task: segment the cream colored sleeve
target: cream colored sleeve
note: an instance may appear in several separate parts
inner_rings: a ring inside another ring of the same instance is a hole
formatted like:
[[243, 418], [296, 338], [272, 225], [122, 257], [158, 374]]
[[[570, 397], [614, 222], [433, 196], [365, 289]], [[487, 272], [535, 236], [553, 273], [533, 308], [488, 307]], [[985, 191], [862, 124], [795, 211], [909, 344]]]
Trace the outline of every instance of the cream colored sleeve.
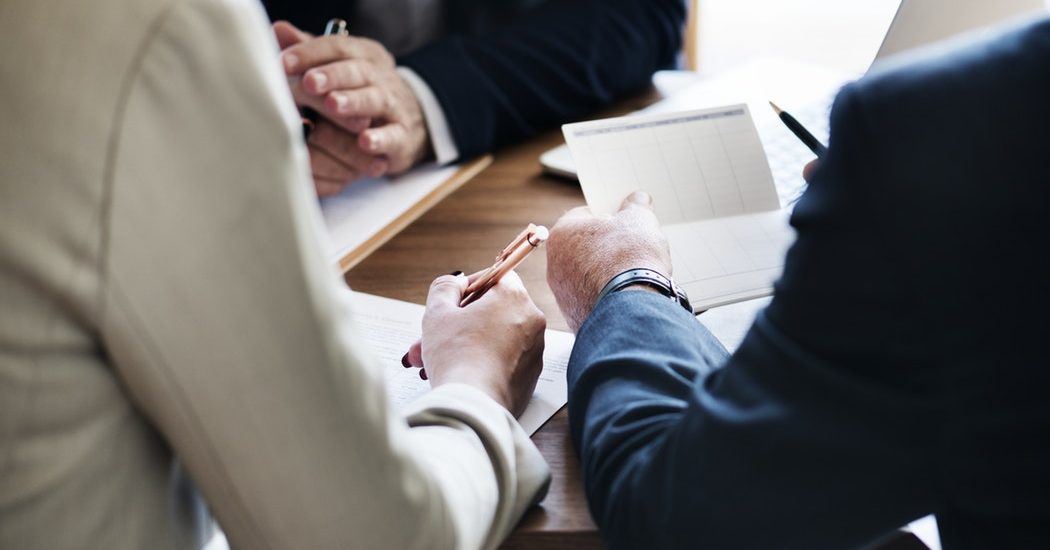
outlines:
[[277, 61], [277, 48], [259, 5], [247, 0], [178, 0], [156, 24], [125, 89], [124, 107], [110, 168], [103, 274], [103, 339], [105, 348], [134, 402], [169, 443], [196, 482], [235, 548], [475, 548], [496, 546], [546, 488], [550, 476], [545, 463], [514, 419], [485, 394], [467, 386], [438, 387], [401, 415], [393, 411], [386, 397], [382, 374], [356, 333], [347, 291], [321, 251], [322, 227], [296, 114]]

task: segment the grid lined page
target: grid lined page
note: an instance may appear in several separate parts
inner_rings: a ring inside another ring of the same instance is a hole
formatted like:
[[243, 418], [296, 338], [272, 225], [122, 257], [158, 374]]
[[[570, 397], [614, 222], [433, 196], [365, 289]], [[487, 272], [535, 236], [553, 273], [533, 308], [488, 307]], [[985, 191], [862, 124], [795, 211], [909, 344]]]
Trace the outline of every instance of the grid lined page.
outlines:
[[670, 242], [675, 280], [683, 286], [697, 310], [769, 294], [782, 269], [785, 251], [794, 238], [787, 222], [788, 211], [780, 209], [780, 201], [759, 135], [746, 105], [732, 106], [680, 113], [634, 116], [568, 125], [562, 128], [574, 159], [587, 203], [598, 213], [615, 213], [623, 199], [634, 190], [644, 190], [653, 196], [655, 211]]
[[603, 120], [566, 126], [564, 132], [572, 152], [587, 201], [596, 212], [605, 213], [615, 212], [623, 198], [635, 190], [642, 189], [652, 194], [661, 223], [669, 224], [778, 209], [779, 201], [762, 145], [745, 104], [730, 107], [689, 112]]

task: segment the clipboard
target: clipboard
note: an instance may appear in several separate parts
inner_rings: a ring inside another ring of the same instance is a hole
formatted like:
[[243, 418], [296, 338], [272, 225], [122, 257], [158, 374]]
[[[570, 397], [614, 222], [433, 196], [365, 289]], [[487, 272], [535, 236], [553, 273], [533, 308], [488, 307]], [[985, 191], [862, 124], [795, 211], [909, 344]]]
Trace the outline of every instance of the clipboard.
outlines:
[[398, 177], [367, 180], [353, 183], [336, 196], [321, 199], [321, 208], [329, 238], [328, 252], [330, 260], [339, 266], [342, 273], [347, 272], [445, 198], [490, 165], [493, 159], [491, 155], [486, 155], [458, 165], [445, 167], [432, 165], [418, 167]]

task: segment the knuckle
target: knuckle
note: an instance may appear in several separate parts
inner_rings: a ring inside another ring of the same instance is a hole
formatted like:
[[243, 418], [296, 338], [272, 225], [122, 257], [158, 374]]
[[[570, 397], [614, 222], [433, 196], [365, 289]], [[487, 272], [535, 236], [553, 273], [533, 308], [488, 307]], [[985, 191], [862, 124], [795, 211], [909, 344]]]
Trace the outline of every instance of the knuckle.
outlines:
[[531, 319], [533, 326], [533, 330], [537, 332], [543, 332], [547, 326], [547, 320], [544, 314], [533, 304], [531, 314]]
[[370, 101], [378, 110], [385, 111], [389, 109], [389, 95], [376, 88], [372, 88], [369, 95]]
[[334, 49], [337, 55], [344, 58], [352, 57], [353, 49], [352, 41], [346, 38], [340, 37], [341, 38], [334, 41]]
[[372, 82], [373, 78], [373, 71], [370, 64], [360, 63], [355, 66], [356, 72], [356, 79], [360, 82], [365, 84]]
[[433, 280], [430, 286], [431, 290], [438, 290], [450, 286], [455, 285], [455, 280], [452, 276], [446, 275], [442, 275]]
[[357, 94], [347, 94], [347, 104], [350, 110], [357, 112], [361, 111], [364, 102], [363, 101], [361, 96]]
[[355, 63], [349, 62], [343, 64], [343, 75], [347, 84], [352, 85], [362, 80], [362, 71], [359, 65]]

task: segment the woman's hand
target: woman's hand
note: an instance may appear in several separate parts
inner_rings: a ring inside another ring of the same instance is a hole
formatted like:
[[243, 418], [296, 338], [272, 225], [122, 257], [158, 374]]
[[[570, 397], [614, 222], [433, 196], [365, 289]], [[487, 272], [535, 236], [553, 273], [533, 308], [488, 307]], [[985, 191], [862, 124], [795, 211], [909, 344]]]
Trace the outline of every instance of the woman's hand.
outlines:
[[510, 272], [478, 300], [465, 307], [459, 306], [469, 281], [464, 275], [438, 277], [430, 287], [420, 345], [412, 347], [405, 360], [407, 366], [426, 368], [426, 376], [434, 387], [449, 383], [464, 383], [482, 390], [516, 416], [520, 415], [531, 398], [542, 367], [546, 319], [534, 303], [516, 273]]

